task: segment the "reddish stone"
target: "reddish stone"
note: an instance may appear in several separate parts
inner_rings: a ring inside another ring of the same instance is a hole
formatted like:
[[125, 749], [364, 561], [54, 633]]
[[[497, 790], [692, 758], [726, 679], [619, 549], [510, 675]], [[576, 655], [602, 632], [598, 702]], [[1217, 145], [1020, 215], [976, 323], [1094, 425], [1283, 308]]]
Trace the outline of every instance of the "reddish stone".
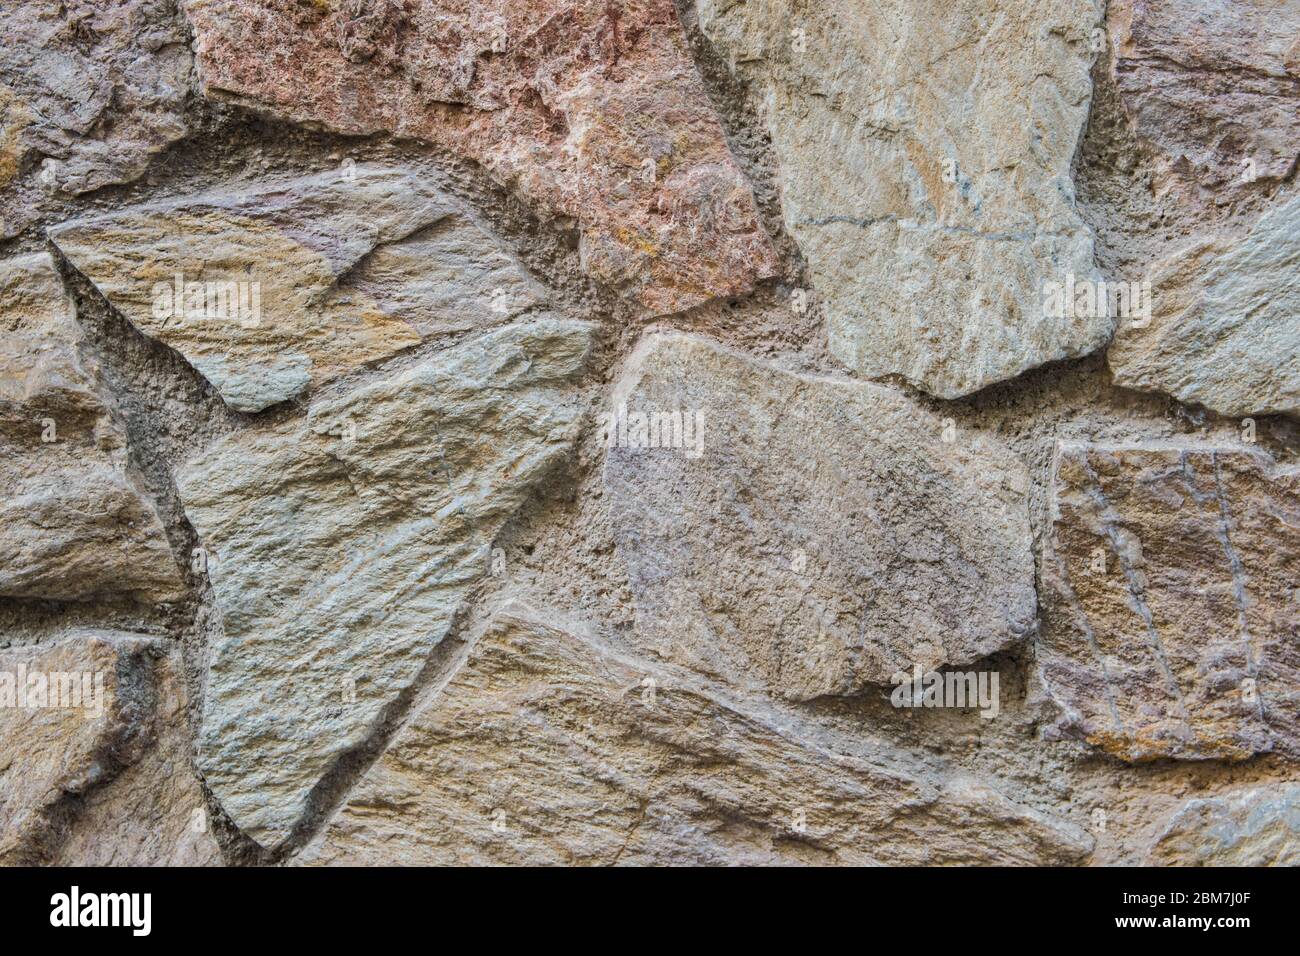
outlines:
[[183, 0], [197, 37], [197, 54], [204, 91], [271, 114], [349, 134], [389, 133], [432, 143], [483, 164], [498, 181], [520, 192], [543, 217], [565, 217], [578, 221], [583, 267], [594, 277], [619, 288], [658, 314], [679, 311], [718, 296], [741, 294], [777, 270], [776, 253], [758, 221], [752, 190], [728, 150], [723, 132], [696, 72], [671, 0], [348, 0]]
[[1114, 61], [1115, 79], [1126, 109], [1139, 136], [1151, 147], [1180, 182], [1213, 197], [1244, 187], [1259, 179], [1283, 180], [1291, 173], [1300, 154], [1300, 0], [1113, 0], [1107, 13], [1116, 50]]

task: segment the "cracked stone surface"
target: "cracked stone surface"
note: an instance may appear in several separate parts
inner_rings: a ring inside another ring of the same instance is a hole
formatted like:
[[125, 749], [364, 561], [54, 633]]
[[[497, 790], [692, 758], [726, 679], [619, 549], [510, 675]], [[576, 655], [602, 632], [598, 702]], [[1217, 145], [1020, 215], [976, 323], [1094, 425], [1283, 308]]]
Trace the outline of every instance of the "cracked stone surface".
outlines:
[[111, 593], [127, 594], [149, 602], [179, 598], [183, 584], [156, 509], [127, 460], [126, 432], [101, 381], [94, 356], [88, 353], [74, 308], [47, 253], [0, 259], [0, 596], [80, 600]]
[[1268, 751], [1300, 757], [1300, 605], [1294, 588], [1300, 577], [1300, 468], [1276, 465], [1267, 454], [1249, 449], [1200, 445], [1115, 447], [1062, 442], [1055, 458], [1051, 533], [1042, 560], [1044, 626], [1038, 656], [1048, 696], [1062, 709], [1057, 732], [1080, 737], [1107, 753], [1134, 763], [1162, 758], [1243, 760]]
[[1157, 839], [1148, 858], [1148, 863], [1158, 865], [1236, 866], [1300, 866], [1300, 785], [1280, 784], [1231, 792], [1219, 797], [1191, 799], [1171, 820]]
[[1092, 837], [1070, 824], [1018, 804], [993, 788], [873, 740], [845, 737], [750, 698], [740, 699], [680, 668], [627, 655], [582, 630], [515, 602], [496, 615], [428, 706], [409, 723], [300, 860], [309, 864], [647, 865], [654, 864], [1019, 864], [1076, 861], [1090, 850]]
[[0, 26], [6, 39], [0, 54], [0, 236], [14, 236], [34, 218], [42, 189], [78, 194], [134, 180], [144, 172], [151, 157], [186, 134], [188, 126], [184, 103], [193, 79], [193, 60], [186, 30], [173, 0], [3, 0], [0, 4]]
[[177, 659], [167, 654], [166, 641], [120, 632], [77, 629], [47, 644], [0, 649], [0, 862], [7, 864], [108, 865], [219, 864], [219, 851], [207, 830], [194, 822], [205, 820], [202, 793], [189, 765], [189, 743], [184, 720], [184, 692]]
[[808, 262], [817, 294], [825, 305], [831, 350], [840, 361], [867, 377], [898, 376], [938, 397], [960, 397], [1049, 361], [1087, 354], [1105, 344], [1113, 328], [1108, 314], [1059, 319], [1044, 313], [1046, 283], [1096, 278], [1092, 236], [1076, 208], [1070, 168], [1085, 124], [1091, 95], [1091, 38], [1101, 21], [1095, 0], [1032, 0], [1012, 6], [989, 0], [895, 0], [856, 6], [807, 5], [789, 0], [700, 0], [700, 25], [736, 73], [750, 84], [779, 161], [785, 224]]
[[208, 573], [225, 628], [211, 655], [198, 760], [209, 786], [236, 825], [269, 850], [283, 844], [310, 809], [313, 790], [342, 757], [369, 738], [442, 640], [466, 597], [489, 569], [490, 546], [500, 528], [566, 457], [576, 433], [578, 409], [569, 392], [586, 364], [591, 327], [581, 322], [549, 319], [493, 331], [406, 369], [312, 403], [304, 421], [235, 433], [212, 446], [177, 474], [183, 505], [209, 556]]
[[501, 324], [543, 304], [544, 292], [497, 242], [456, 205], [405, 170], [378, 167], [352, 168], [235, 193], [224, 192], [130, 209], [109, 216], [60, 225], [50, 235], [62, 253], [142, 332], [178, 350], [236, 410], [254, 412], [293, 398], [354, 369], [380, 361], [433, 336]]
[[1282, 180], [1295, 169], [1300, 146], [1300, 0], [1111, 0], [1108, 18], [1114, 50], [1114, 77], [1127, 113], [1139, 137], [1158, 155], [1165, 174], [1178, 177], [1207, 205], [1219, 204], [1232, 192], [1247, 188], [1256, 180]]
[[576, 222], [585, 270], [657, 313], [677, 312], [716, 297], [741, 294], [777, 271], [776, 253], [758, 221], [751, 187], [736, 165], [692, 61], [672, 0], [487, 0], [469, 4], [456, 0], [384, 0], [376, 4], [305, 4], [289, 0], [182, 0], [196, 34], [198, 66], [204, 92], [276, 116], [356, 135], [383, 132], [436, 145], [482, 165], [498, 182], [522, 195], [543, 218]]
[[1166, 393], [1184, 402], [1201, 404], [1224, 415], [1237, 416], [1277, 413], [1300, 415], [1300, 195], [1265, 213], [1246, 237], [1236, 241], [1220, 236], [1205, 238], [1154, 265], [1152, 272], [1153, 309], [1150, 324], [1122, 324], [1107, 355], [1117, 385]]
[[[1300, 738], [1300, 0], [0, 0], [0, 667], [0, 865], [122, 865], [1298, 865]], [[105, 678], [105, 708], [29, 706], [5, 698], [25, 672]]]
[[633, 424], [607, 453], [604, 480], [619, 557], [626, 562], [636, 615], [635, 638], [647, 651], [739, 685], [764, 686], [790, 699], [853, 693], [872, 683], [888, 683], [895, 672], [971, 662], [1019, 643], [1033, 628], [1035, 601], [1024, 466], [1004, 446], [963, 433], [945, 441], [945, 424], [897, 391], [861, 382], [793, 374], [690, 335], [662, 334], [648, 336], [626, 362], [609, 401], [628, 418], [682, 410], [690, 421], [702, 415], [701, 442], [683, 449], [639, 447]]

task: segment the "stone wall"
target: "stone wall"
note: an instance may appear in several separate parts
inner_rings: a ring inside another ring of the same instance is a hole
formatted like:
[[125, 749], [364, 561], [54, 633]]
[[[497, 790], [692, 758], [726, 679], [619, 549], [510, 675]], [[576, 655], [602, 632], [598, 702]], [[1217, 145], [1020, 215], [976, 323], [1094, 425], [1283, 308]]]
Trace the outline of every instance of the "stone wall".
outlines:
[[1300, 847], [1300, 0], [455, 0], [0, 0], [0, 465], [0, 862], [24, 864], [1296, 864]]

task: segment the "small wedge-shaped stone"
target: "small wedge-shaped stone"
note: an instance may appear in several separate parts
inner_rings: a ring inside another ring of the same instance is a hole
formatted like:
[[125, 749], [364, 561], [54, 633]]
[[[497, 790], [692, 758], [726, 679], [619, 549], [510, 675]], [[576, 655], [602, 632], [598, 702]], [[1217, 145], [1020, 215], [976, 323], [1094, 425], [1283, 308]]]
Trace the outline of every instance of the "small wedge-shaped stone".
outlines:
[[1151, 275], [1153, 305], [1151, 321], [1122, 324], [1107, 354], [1117, 385], [1162, 392], [1183, 401], [1199, 403], [1221, 414], [1233, 416], [1274, 413], [1300, 414], [1300, 195], [1263, 216], [1248, 235], [1239, 241], [1217, 238], [1203, 240], [1155, 265]]
[[1076, 209], [1070, 167], [1085, 123], [1091, 94], [1089, 37], [1101, 20], [1095, 0], [884, 0], [863, 4], [801, 3], [790, 0], [700, 0], [700, 25], [737, 72], [754, 86], [780, 165], [785, 223], [808, 261], [817, 293], [825, 303], [831, 351], [842, 361], [867, 377], [901, 376], [936, 396], [956, 398], [1049, 361], [1088, 353], [1106, 343], [1113, 326], [1104, 309], [1092, 317], [1058, 318], [1043, 306], [1047, 284], [1095, 277], [1092, 236]]
[[306, 389], [417, 344], [428, 335], [501, 323], [542, 302], [541, 291], [481, 228], [438, 193], [401, 169], [352, 168], [239, 193], [220, 193], [131, 209], [102, 218], [62, 225], [49, 233], [62, 252], [140, 330], [180, 351], [236, 410], [254, 412], [302, 394]]
[[1300, 784], [1279, 783], [1250, 788], [1214, 797], [1190, 800], [1169, 822], [1152, 847], [1147, 862], [1152, 865], [1205, 866], [1300, 866]]
[[591, 329], [587, 324], [552, 319], [508, 327], [452, 348], [411, 368], [313, 404], [305, 419], [261, 431], [239, 432], [215, 444], [178, 474], [180, 497], [209, 557], [209, 577], [224, 620], [224, 636], [213, 649], [200, 741], [200, 765], [212, 790], [237, 825], [265, 847], [276, 847], [288, 837], [307, 809], [311, 792], [341, 756], [365, 741], [447, 632], [463, 598], [488, 569], [490, 542], [531, 491], [566, 454], [576, 433], [578, 409], [569, 392], [585, 363]]
[[1108, 21], [1115, 48], [1114, 75], [1121, 100], [1138, 136], [1154, 149], [1164, 169], [1186, 180], [1208, 206], [1221, 202], [1228, 191], [1246, 188], [1259, 179], [1283, 179], [1293, 171], [1300, 152], [1300, 0], [1109, 0]]
[[497, 614], [470, 650], [467, 659], [368, 772], [300, 862], [317, 865], [468, 865], [1023, 864], [1076, 861], [1091, 851], [1091, 837], [1073, 825], [1017, 803], [987, 785], [877, 740], [841, 735], [752, 699], [736, 700], [685, 670], [627, 655], [580, 631], [515, 603]]
[[47, 253], [0, 261], [0, 596], [78, 600], [111, 593], [126, 593], [144, 600], [171, 600], [181, 595], [182, 581], [157, 512], [127, 462], [126, 430], [114, 413], [94, 361], [84, 347], [84, 334], [75, 317], [75, 309]]
[[1117, 447], [1062, 442], [1054, 463], [1052, 522], [1042, 561], [1044, 626], [1038, 656], [1047, 693], [1063, 711], [1056, 732], [1083, 738], [1111, 755], [1133, 762], [1162, 758], [1243, 759], [1265, 751], [1300, 757], [1300, 604], [1295, 593], [1300, 576], [1300, 468], [1277, 466], [1265, 452], [1233, 447], [1142, 445]]
[[[897, 671], [971, 662], [1011, 646], [1030, 632], [1036, 615], [1025, 467], [1005, 448], [947, 426], [898, 391], [866, 383], [789, 373], [695, 337], [674, 333], [649, 335], [629, 357], [611, 398], [614, 429], [603, 475], [617, 550], [627, 566], [636, 617], [636, 640], [648, 651], [732, 683], [762, 686], [793, 699], [855, 692], [872, 683], [888, 683]], [[678, 412], [687, 441], [674, 442], [665, 425]], [[645, 447], [652, 428], [660, 445], [685, 447]]]
[[202, 792], [190, 766], [183, 679], [177, 657], [168, 653], [165, 641], [121, 632], [78, 630], [44, 644], [0, 650], [0, 864], [119, 865], [207, 864], [220, 862], [219, 852], [207, 828]]
[[729, 152], [724, 133], [694, 66], [672, 0], [377, 0], [372, 3], [301, 3], [294, 0], [183, 0], [194, 30], [204, 92], [234, 99], [257, 110], [347, 133], [387, 132], [439, 145], [484, 166], [496, 181], [520, 193], [540, 215], [577, 223], [583, 269], [656, 312], [677, 312], [717, 296], [740, 295], [779, 269], [773, 246], [759, 223], [751, 188]]

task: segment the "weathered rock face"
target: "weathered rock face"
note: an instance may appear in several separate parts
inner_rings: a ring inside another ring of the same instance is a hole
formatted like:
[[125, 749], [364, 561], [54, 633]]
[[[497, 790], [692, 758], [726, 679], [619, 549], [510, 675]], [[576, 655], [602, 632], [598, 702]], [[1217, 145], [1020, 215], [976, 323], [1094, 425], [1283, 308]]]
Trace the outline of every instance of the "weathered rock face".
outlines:
[[449, 628], [462, 601], [490, 566], [488, 550], [498, 530], [567, 452], [575, 435], [578, 410], [568, 391], [585, 364], [591, 327], [572, 321], [546, 320], [497, 330], [404, 371], [314, 403], [303, 422], [236, 434], [217, 443], [177, 476], [184, 507], [210, 557], [209, 575], [224, 621], [224, 639], [213, 649], [200, 743], [200, 765], [209, 784], [235, 823], [267, 848], [283, 843], [307, 809], [310, 792], [341, 756], [364, 741], [416, 675]]
[[1092, 33], [1100, 21], [1095, 0], [1037, 0], [1011, 5], [985, 0], [900, 0], [858, 5], [805, 5], [786, 0], [701, 0], [700, 25], [737, 72], [753, 85], [780, 164], [785, 223], [807, 259], [816, 289], [825, 304], [831, 351], [864, 376], [901, 376], [939, 397], [958, 397], [1051, 360], [1085, 354], [1105, 344], [1113, 324], [1103, 309], [1092, 317], [1058, 318], [1044, 308], [1044, 287], [1072, 275], [1095, 278], [1091, 234], [1075, 209], [1070, 167], [1088, 113]]
[[1114, 50], [1114, 76], [1126, 110], [1139, 136], [1158, 154], [1167, 170], [1216, 203], [1258, 178], [1284, 179], [1295, 167], [1300, 140], [1300, 1], [1282, 0], [1111, 0], [1108, 17]]
[[425, 335], [501, 323], [542, 302], [542, 293], [517, 264], [465, 214], [415, 177], [399, 170], [363, 167], [282, 183], [239, 194], [217, 194], [130, 210], [112, 216], [60, 226], [50, 232], [59, 249], [143, 332], [179, 350], [236, 409], [253, 412], [300, 395], [309, 388], [421, 342]]
[[[646, 650], [738, 685], [763, 685], [794, 700], [859, 691], [868, 683], [888, 683], [896, 671], [970, 662], [1013, 645], [1033, 628], [1035, 603], [1024, 468], [1009, 451], [990, 442], [945, 432], [945, 425], [898, 392], [866, 383], [791, 374], [688, 335], [650, 335], [629, 358], [613, 393], [614, 413], [620, 417], [605, 466], [605, 485], [619, 556], [626, 562], [635, 605], [637, 639]], [[655, 421], [676, 411], [689, 431], [683, 448], [646, 446], [638, 416]]]
[[118, 865], [207, 864], [221, 861], [208, 831], [194, 822], [206, 820], [202, 794], [189, 766], [183, 688], [176, 659], [166, 655], [165, 642], [118, 632], [76, 630], [49, 644], [0, 650], [0, 862], [8, 864]]
[[1173, 818], [1153, 846], [1148, 858], [1149, 863], [1157, 865], [1236, 866], [1300, 866], [1300, 785], [1279, 784], [1248, 789], [1213, 798], [1191, 800]]
[[1294, 593], [1300, 571], [1300, 469], [1278, 466], [1264, 453], [1240, 448], [1131, 446], [1126, 448], [1062, 443], [1055, 464], [1052, 527], [1042, 562], [1044, 625], [1039, 658], [1048, 695], [1063, 709], [1060, 729], [1129, 762], [1161, 758], [1242, 759], [1269, 751], [1300, 756], [1300, 605]]
[[207, 94], [230, 97], [261, 111], [347, 133], [387, 132], [433, 143], [484, 165], [496, 180], [518, 191], [545, 217], [567, 217], [579, 224], [583, 265], [593, 277], [623, 289], [654, 312], [676, 312], [714, 297], [743, 293], [778, 269], [774, 250], [758, 222], [752, 192], [728, 151], [723, 133], [692, 64], [672, 0], [630, 0], [613, 5], [599, 0], [509, 0], [302, 4], [291, 0], [183, 0], [195, 32], [201, 78]]
[[123, 769], [108, 786], [89, 791], [80, 801], [75, 817], [52, 862], [64, 866], [211, 866], [223, 863], [211, 830], [202, 792], [191, 765], [192, 739], [187, 720], [183, 678], [178, 654], [170, 654], [154, 662], [151, 721], [156, 741], [134, 764]]
[[743, 704], [680, 668], [632, 658], [516, 603], [496, 616], [428, 707], [407, 726], [300, 860], [313, 864], [769, 864], [1034, 863], [1075, 861], [1091, 849], [1091, 837], [1069, 824], [1015, 803], [991, 788], [877, 742], [846, 738], [750, 699]]
[[19, 184], [37, 188], [29, 179], [40, 179], [40, 186], [77, 194], [134, 179], [143, 173], [151, 156], [186, 134], [184, 102], [192, 81], [193, 63], [185, 29], [173, 0], [5, 0], [0, 3], [0, 26], [7, 41], [0, 50], [0, 216], [0, 235], [11, 236], [28, 224], [34, 213], [31, 192]]
[[[1300, 136], [1300, 0], [0, 0], [0, 449], [0, 864], [1300, 864]], [[29, 670], [60, 689], [103, 678], [102, 708], [23, 703]]]
[[181, 595], [182, 583], [158, 515], [127, 463], [125, 427], [115, 417], [92, 358], [86, 354], [74, 309], [47, 254], [39, 254], [0, 261], [0, 596], [77, 600], [108, 593], [129, 593], [143, 600], [171, 600]]
[[1300, 414], [1300, 199], [1299, 195], [1263, 216], [1249, 235], [1237, 242], [1217, 237], [1202, 240], [1155, 265], [1152, 277], [1153, 307], [1151, 323], [1121, 326], [1107, 356], [1117, 384], [1167, 393], [1182, 401], [1202, 404], [1221, 414], [1234, 416], [1274, 413]]

